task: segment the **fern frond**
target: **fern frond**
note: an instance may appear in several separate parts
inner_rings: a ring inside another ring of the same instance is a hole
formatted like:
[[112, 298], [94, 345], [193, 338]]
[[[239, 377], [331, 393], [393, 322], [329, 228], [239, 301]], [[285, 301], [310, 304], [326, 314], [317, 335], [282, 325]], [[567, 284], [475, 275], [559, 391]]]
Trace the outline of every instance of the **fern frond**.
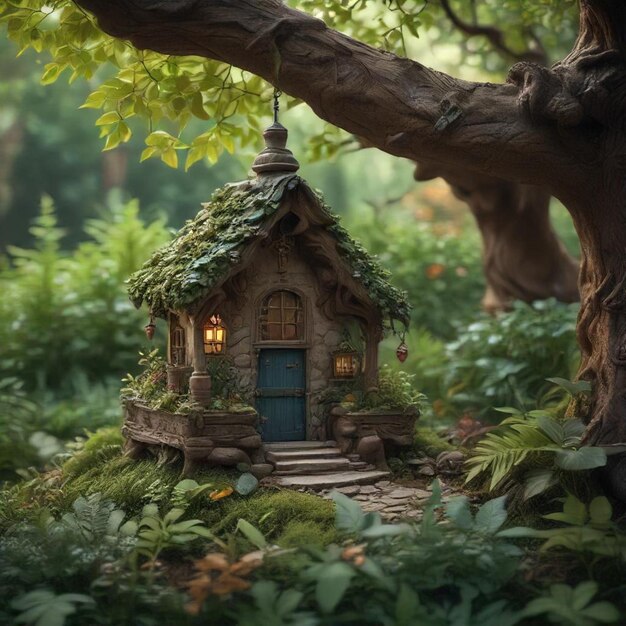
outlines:
[[483, 440], [477, 445], [472, 456], [465, 462], [469, 470], [466, 479], [466, 483], [485, 472], [489, 472], [491, 476], [489, 489], [493, 490], [513, 469], [521, 464], [532, 454], [549, 450], [560, 450], [537, 426], [536, 422], [513, 417], [504, 421], [498, 430], [487, 434]]

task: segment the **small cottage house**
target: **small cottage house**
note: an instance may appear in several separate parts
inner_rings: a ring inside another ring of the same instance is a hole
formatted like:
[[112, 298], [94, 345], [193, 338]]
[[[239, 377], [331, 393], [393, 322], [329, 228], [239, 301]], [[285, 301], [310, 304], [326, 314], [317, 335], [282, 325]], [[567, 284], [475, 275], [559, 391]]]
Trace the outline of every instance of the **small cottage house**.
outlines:
[[[287, 131], [277, 122], [263, 133], [267, 145], [251, 166], [257, 177], [219, 189], [194, 219], [188, 222], [168, 245], [162, 248], [129, 280], [129, 292], [136, 307], [146, 302], [152, 315], [166, 320], [168, 327], [168, 387], [182, 394], [188, 389], [194, 401], [205, 408], [205, 424], [213, 399], [209, 372], [213, 361], [227, 358], [243, 386], [250, 389], [259, 422], [247, 435], [249, 445], [255, 431], [262, 442], [299, 441], [333, 438], [326, 430], [324, 395], [332, 388], [375, 390], [378, 378], [378, 349], [385, 327], [406, 326], [410, 310], [405, 295], [390, 284], [388, 274], [345, 230], [314, 190], [297, 174], [298, 162], [286, 147]], [[236, 426], [236, 419], [224, 420], [223, 431]]]

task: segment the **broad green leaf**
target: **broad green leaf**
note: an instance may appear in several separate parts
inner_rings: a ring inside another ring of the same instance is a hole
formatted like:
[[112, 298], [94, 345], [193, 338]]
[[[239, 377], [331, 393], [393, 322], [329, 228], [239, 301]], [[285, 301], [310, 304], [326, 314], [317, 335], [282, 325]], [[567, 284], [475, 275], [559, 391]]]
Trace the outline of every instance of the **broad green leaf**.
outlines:
[[416, 620], [420, 612], [420, 602], [418, 594], [407, 585], [402, 583], [396, 599], [395, 614], [396, 622], [396, 626], [413, 626], [418, 623]]
[[61, 67], [56, 63], [50, 63], [45, 66], [45, 70], [40, 80], [41, 84], [46, 85], [50, 84], [56, 81], [61, 71]]
[[596, 496], [591, 502], [589, 506], [589, 513], [591, 524], [597, 526], [606, 526], [612, 519], [613, 510], [610, 502], [605, 496]]
[[558, 377], [551, 378], [547, 378], [546, 380], [555, 384], [564, 389], [570, 396], [575, 397], [582, 393], [589, 393], [591, 390], [591, 384], [587, 381], [582, 380], [580, 381], [574, 382]]
[[149, 146], [143, 150], [141, 154], [140, 161], [141, 162], [142, 162], [156, 154], [158, 149], [154, 146]]
[[327, 614], [331, 614], [335, 609], [343, 597], [356, 573], [354, 569], [346, 563], [342, 562], [335, 562], [323, 568], [316, 586], [316, 599], [322, 611]]
[[96, 109], [101, 108], [105, 101], [106, 97], [104, 93], [98, 90], [93, 92], [89, 95], [85, 101], [79, 108], [91, 108]]
[[524, 499], [529, 499], [544, 492], [558, 483], [558, 478], [554, 471], [550, 469], [535, 469], [526, 473], [524, 483]]
[[474, 520], [470, 510], [468, 500], [466, 496], [459, 496], [457, 497], [451, 498], [445, 507], [445, 515], [451, 520], [455, 526], [464, 530], [471, 530], [474, 526]]
[[559, 421], [548, 415], [540, 415], [537, 422], [539, 428], [549, 437], [551, 441], [558, 445], [562, 445], [564, 440], [564, 434], [563, 429]]
[[242, 533], [251, 543], [260, 549], [267, 547], [267, 541], [261, 532], [251, 524], [245, 520], [239, 519], [236, 529]]
[[507, 518], [507, 512], [505, 506], [506, 496], [502, 496], [488, 501], [481, 506], [476, 514], [474, 527], [476, 531], [487, 534], [493, 534], [503, 525]]
[[178, 157], [174, 148], [165, 149], [161, 155], [161, 160], [169, 166], [175, 169], [178, 167]]
[[120, 121], [120, 117], [118, 113], [114, 111], [110, 111], [102, 115], [96, 120], [95, 125], [99, 126], [102, 125], [108, 125], [117, 123]]
[[582, 447], [577, 450], [559, 450], [556, 454], [556, 464], [561, 468], [568, 471], [579, 471], [591, 469], [604, 466], [607, 460], [606, 454], [602, 448], [596, 447]]
[[364, 525], [364, 514], [359, 504], [347, 496], [337, 491], [333, 491], [331, 497], [335, 504], [336, 525], [338, 529], [348, 532], [353, 533], [361, 531]]

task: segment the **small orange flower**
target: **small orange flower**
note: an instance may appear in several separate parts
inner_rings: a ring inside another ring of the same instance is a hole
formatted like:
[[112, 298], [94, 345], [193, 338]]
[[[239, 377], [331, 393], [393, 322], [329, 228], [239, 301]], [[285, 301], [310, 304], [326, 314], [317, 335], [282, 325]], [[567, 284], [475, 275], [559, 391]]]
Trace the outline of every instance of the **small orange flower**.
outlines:
[[343, 560], [348, 561], [358, 567], [362, 566], [365, 562], [365, 544], [350, 546], [345, 548], [342, 552], [341, 556]]
[[425, 273], [428, 279], [433, 280], [437, 278], [444, 272], [445, 268], [444, 264], [435, 263], [430, 265], [426, 268]]
[[221, 553], [210, 553], [195, 562], [195, 566], [199, 573], [185, 585], [192, 599], [186, 606], [186, 611], [196, 616], [200, 611], [204, 602], [209, 595], [225, 596], [238, 591], [249, 589], [252, 584], [244, 577], [249, 575], [263, 563], [263, 554], [260, 550], [245, 555], [235, 563], [229, 563], [225, 555]]

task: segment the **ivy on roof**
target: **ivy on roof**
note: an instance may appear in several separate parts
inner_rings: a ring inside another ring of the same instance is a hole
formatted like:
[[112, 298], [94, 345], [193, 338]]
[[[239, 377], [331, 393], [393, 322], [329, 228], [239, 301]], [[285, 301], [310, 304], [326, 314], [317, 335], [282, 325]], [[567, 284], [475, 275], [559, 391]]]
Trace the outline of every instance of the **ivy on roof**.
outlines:
[[338, 219], [323, 202], [320, 196], [313, 193], [305, 181], [295, 174], [264, 178], [228, 185], [216, 191], [210, 202], [206, 203], [194, 219], [188, 221], [169, 244], [157, 250], [141, 269], [132, 275], [127, 283], [131, 300], [138, 308], [145, 301], [155, 315], [164, 317], [168, 310], [181, 310], [189, 307], [205, 297], [218, 283], [226, 278], [233, 267], [239, 262], [246, 245], [252, 241], [268, 218], [278, 209], [285, 194], [301, 185], [312, 194], [322, 210], [332, 218], [333, 223], [326, 228], [337, 241], [339, 251], [352, 270], [354, 278], [363, 285], [372, 300], [384, 316], [408, 324], [410, 307], [405, 294], [389, 283], [390, 273], [383, 269], [338, 223]]

